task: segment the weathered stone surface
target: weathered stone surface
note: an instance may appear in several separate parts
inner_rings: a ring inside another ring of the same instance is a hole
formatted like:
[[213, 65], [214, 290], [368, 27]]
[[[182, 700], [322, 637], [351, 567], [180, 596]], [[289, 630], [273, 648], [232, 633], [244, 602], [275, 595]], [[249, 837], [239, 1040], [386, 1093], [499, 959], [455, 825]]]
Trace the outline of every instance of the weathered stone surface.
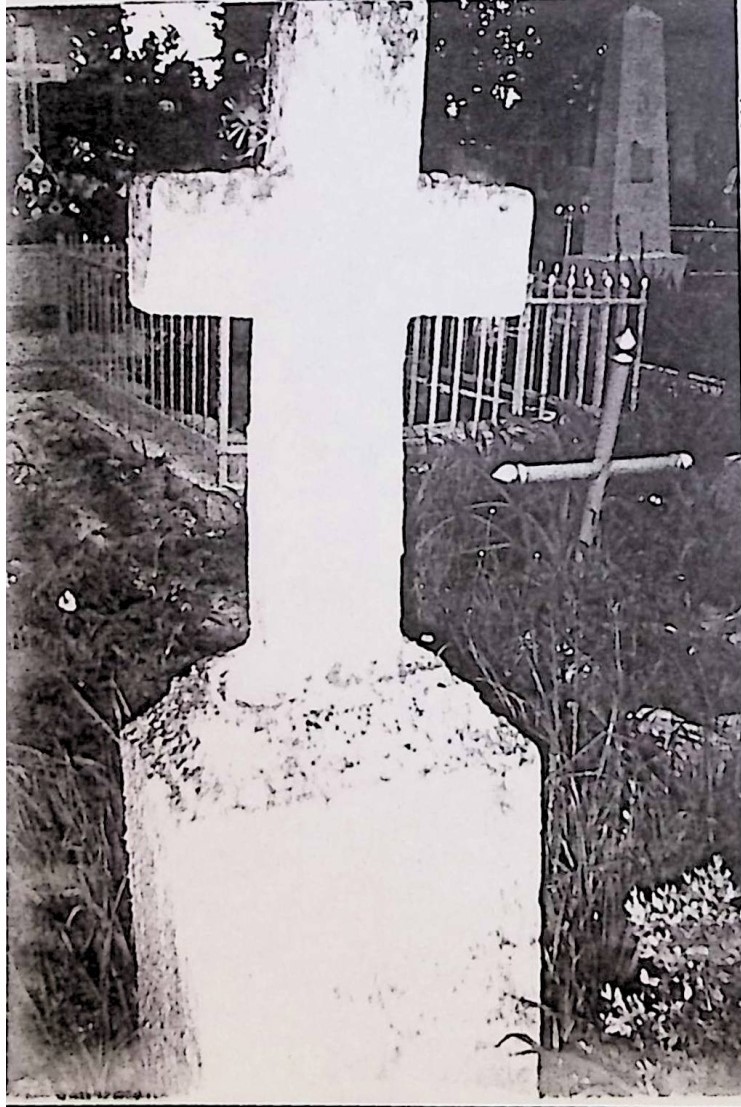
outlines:
[[540, 767], [533, 749], [485, 708], [475, 692], [400, 634], [400, 564], [403, 528], [402, 369], [406, 322], [415, 313], [511, 314], [524, 305], [533, 197], [459, 182], [419, 183], [418, 170], [427, 4], [333, 2], [280, 6], [271, 36], [274, 144], [264, 173], [142, 181], [132, 205], [132, 300], [145, 310], [254, 314], [247, 497], [250, 639], [235, 653], [198, 667], [128, 733], [125, 772], [143, 1006], [166, 1012], [151, 1039], [154, 1067], [178, 1074], [178, 1058], [186, 1057], [196, 1096], [231, 1102], [482, 1102], [537, 1093], [535, 1056], [513, 1057], [506, 1033], [538, 1034], [540, 835]]
[[637, 263], [642, 260], [641, 270], [651, 277], [680, 281], [686, 261], [683, 255], [674, 255], [671, 250], [669, 173], [663, 19], [650, 9], [634, 3], [627, 11], [616, 12], [612, 22], [600, 104], [596, 151], [590, 186], [590, 208], [586, 218], [583, 253], [586, 258], [603, 262], [619, 256]]
[[538, 1038], [540, 835], [540, 764], [531, 746], [501, 719], [495, 719], [470, 687], [452, 677], [438, 659], [408, 645], [395, 665], [359, 675], [335, 672], [265, 706], [229, 701], [224, 666], [211, 663], [174, 685], [170, 695], [126, 736], [125, 777], [129, 811], [128, 847], [136, 872], [134, 895], [146, 908], [146, 923], [137, 933], [138, 975], [153, 1070], [182, 1080], [182, 1060], [189, 1058], [192, 1093], [229, 1102], [486, 1102], [536, 1092], [535, 1056], [513, 1057], [512, 1043], [498, 1044], [510, 1032]]

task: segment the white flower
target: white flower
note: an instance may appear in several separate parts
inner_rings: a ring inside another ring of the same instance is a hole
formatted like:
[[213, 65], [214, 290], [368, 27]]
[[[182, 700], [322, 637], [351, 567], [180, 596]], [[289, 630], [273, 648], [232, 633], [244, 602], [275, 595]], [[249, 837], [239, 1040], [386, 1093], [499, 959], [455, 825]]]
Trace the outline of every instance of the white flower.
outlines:
[[63, 611], [70, 613], [76, 611], [78, 606], [76, 598], [72, 592], [67, 589], [59, 597], [57, 601], [58, 607]]

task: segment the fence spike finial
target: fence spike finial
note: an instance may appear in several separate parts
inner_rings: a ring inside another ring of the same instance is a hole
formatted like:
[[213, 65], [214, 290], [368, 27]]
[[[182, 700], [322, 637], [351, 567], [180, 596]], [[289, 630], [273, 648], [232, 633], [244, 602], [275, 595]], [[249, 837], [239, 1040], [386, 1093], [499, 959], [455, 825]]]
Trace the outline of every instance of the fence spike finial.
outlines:
[[612, 273], [608, 269], [604, 269], [602, 273], [602, 282], [604, 286], [608, 289], [612, 288], [614, 284], [614, 279]]
[[595, 283], [595, 277], [590, 267], [586, 267], [584, 271], [584, 281], [587, 288], [591, 290]]
[[576, 266], [573, 263], [569, 268], [567, 278], [566, 280], [567, 288], [573, 290], [576, 284], [577, 278]]

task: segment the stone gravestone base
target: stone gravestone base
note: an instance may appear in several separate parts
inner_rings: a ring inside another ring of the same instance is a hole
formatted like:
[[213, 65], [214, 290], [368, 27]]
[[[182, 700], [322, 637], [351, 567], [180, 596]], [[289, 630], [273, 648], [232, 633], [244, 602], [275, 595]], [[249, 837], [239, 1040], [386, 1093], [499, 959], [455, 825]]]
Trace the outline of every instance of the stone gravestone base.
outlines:
[[123, 756], [142, 1021], [149, 1069], [163, 1091], [186, 1090], [202, 1102], [485, 1103], [537, 1097], [536, 1054], [517, 1055], [523, 1042], [500, 1039], [515, 1032], [539, 1039], [541, 826], [540, 764], [533, 747], [424, 650], [405, 644], [397, 664], [346, 680], [339, 670], [263, 707], [227, 695], [228, 658], [203, 666], [175, 683], [168, 697], [127, 732]]

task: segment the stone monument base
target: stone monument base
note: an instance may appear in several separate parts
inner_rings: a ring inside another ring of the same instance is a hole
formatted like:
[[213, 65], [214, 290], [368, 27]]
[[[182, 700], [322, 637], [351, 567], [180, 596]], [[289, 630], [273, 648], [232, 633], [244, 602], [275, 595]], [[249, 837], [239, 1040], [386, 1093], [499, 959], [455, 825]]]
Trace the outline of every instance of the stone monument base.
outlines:
[[183, 1091], [200, 1102], [469, 1103], [531, 1101], [537, 1098], [537, 1056], [506, 1035], [539, 1036], [541, 831], [541, 770], [537, 752], [433, 656], [407, 643], [389, 665], [376, 664], [360, 676], [335, 671], [273, 698], [269, 707], [237, 700], [227, 693], [229, 669], [250, 665], [250, 642], [232, 655], [198, 667], [174, 683], [167, 698], [129, 728], [122, 741], [128, 836], [144, 1050], [156, 1091]]

